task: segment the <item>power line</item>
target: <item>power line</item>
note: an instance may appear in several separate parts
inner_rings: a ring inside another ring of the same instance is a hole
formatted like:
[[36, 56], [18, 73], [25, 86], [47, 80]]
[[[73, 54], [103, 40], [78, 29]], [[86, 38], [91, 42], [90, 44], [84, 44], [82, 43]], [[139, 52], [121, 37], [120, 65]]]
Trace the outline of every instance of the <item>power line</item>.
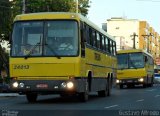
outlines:
[[146, 2], [160, 2], [159, 0], [137, 0], [135, 1]]

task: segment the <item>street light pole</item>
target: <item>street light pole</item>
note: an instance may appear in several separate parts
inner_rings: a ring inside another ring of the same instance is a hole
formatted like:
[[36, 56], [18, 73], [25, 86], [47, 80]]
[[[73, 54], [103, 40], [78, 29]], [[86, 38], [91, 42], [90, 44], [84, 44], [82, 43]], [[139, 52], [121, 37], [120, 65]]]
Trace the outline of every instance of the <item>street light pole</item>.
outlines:
[[78, 3], [79, 5], [78, 1], [79, 0], [76, 0], [76, 13], [78, 13]]
[[26, 11], [26, 7], [25, 2], [27, 1], [23, 0], [22, 3], [22, 14], [25, 14]]
[[143, 37], [147, 37], [147, 52], [149, 53], [150, 52], [149, 49], [149, 37], [152, 36], [154, 36], [150, 33], [147, 35], [142, 35]]
[[131, 34], [131, 37], [133, 37], [133, 49], [136, 49], [136, 44], [135, 37], [138, 37], [138, 35], [136, 35], [135, 31], [132, 36]]

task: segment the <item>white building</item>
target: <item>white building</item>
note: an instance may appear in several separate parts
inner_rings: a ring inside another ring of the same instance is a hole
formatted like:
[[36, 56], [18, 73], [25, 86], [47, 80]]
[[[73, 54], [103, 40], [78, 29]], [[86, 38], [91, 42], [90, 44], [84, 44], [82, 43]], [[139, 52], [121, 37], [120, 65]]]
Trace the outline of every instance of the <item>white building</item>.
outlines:
[[[139, 20], [135, 19], [125, 19], [120, 17], [118, 18], [114, 18], [108, 19], [106, 23], [107, 23], [107, 30], [108, 34], [109, 34], [116, 38], [115, 39], [117, 44], [117, 50], [124, 49], [129, 49], [133, 48], [134, 44], [133, 37], [134, 32], [137, 35], [139, 34]], [[138, 48], [139, 48], [139, 40], [138, 36], [136, 36], [135, 37], [135, 47]]]

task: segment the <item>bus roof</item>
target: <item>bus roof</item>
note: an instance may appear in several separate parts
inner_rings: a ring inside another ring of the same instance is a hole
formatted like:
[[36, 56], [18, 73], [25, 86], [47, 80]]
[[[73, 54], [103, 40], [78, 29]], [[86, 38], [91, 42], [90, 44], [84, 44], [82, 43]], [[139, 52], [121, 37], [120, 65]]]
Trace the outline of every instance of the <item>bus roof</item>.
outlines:
[[142, 52], [152, 57], [152, 55], [145, 51], [141, 49], [128, 49], [126, 50], [121, 50], [117, 51], [117, 55], [118, 54], [131, 53]]
[[71, 19], [80, 20], [84, 22], [95, 29], [108, 37], [114, 41], [115, 41], [114, 37], [110, 36], [107, 32], [100, 28], [96, 25], [90, 21], [85, 17], [82, 15], [78, 13], [61, 12], [42, 12], [40, 13], [34, 13], [24, 14], [18, 15], [15, 17], [14, 22], [18, 21], [33, 20], [44, 20], [59, 19]]

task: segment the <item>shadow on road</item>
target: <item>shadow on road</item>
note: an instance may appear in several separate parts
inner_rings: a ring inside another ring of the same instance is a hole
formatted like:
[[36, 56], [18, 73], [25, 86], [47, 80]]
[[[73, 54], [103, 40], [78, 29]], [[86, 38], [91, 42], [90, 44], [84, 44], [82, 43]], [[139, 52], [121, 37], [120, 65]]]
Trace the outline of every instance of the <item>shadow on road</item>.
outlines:
[[[57, 97], [53, 96], [53, 98], [51, 94], [49, 97], [48, 95], [49, 98], [44, 97], [46, 96], [39, 96], [38, 101], [37, 99], [36, 105], [37, 103], [41, 104], [45, 103], [50, 104], [71, 104], [74, 103], [72, 104], [79, 103], [84, 103], [86, 102], [82, 102], [80, 101], [78, 96], [64, 96], [66, 97], [56, 96]], [[89, 94], [89, 100], [85, 103], [96, 101], [94, 100], [102, 99], [102, 97], [97, 97], [99, 96], [95, 94], [91, 94], [90, 96]]]

